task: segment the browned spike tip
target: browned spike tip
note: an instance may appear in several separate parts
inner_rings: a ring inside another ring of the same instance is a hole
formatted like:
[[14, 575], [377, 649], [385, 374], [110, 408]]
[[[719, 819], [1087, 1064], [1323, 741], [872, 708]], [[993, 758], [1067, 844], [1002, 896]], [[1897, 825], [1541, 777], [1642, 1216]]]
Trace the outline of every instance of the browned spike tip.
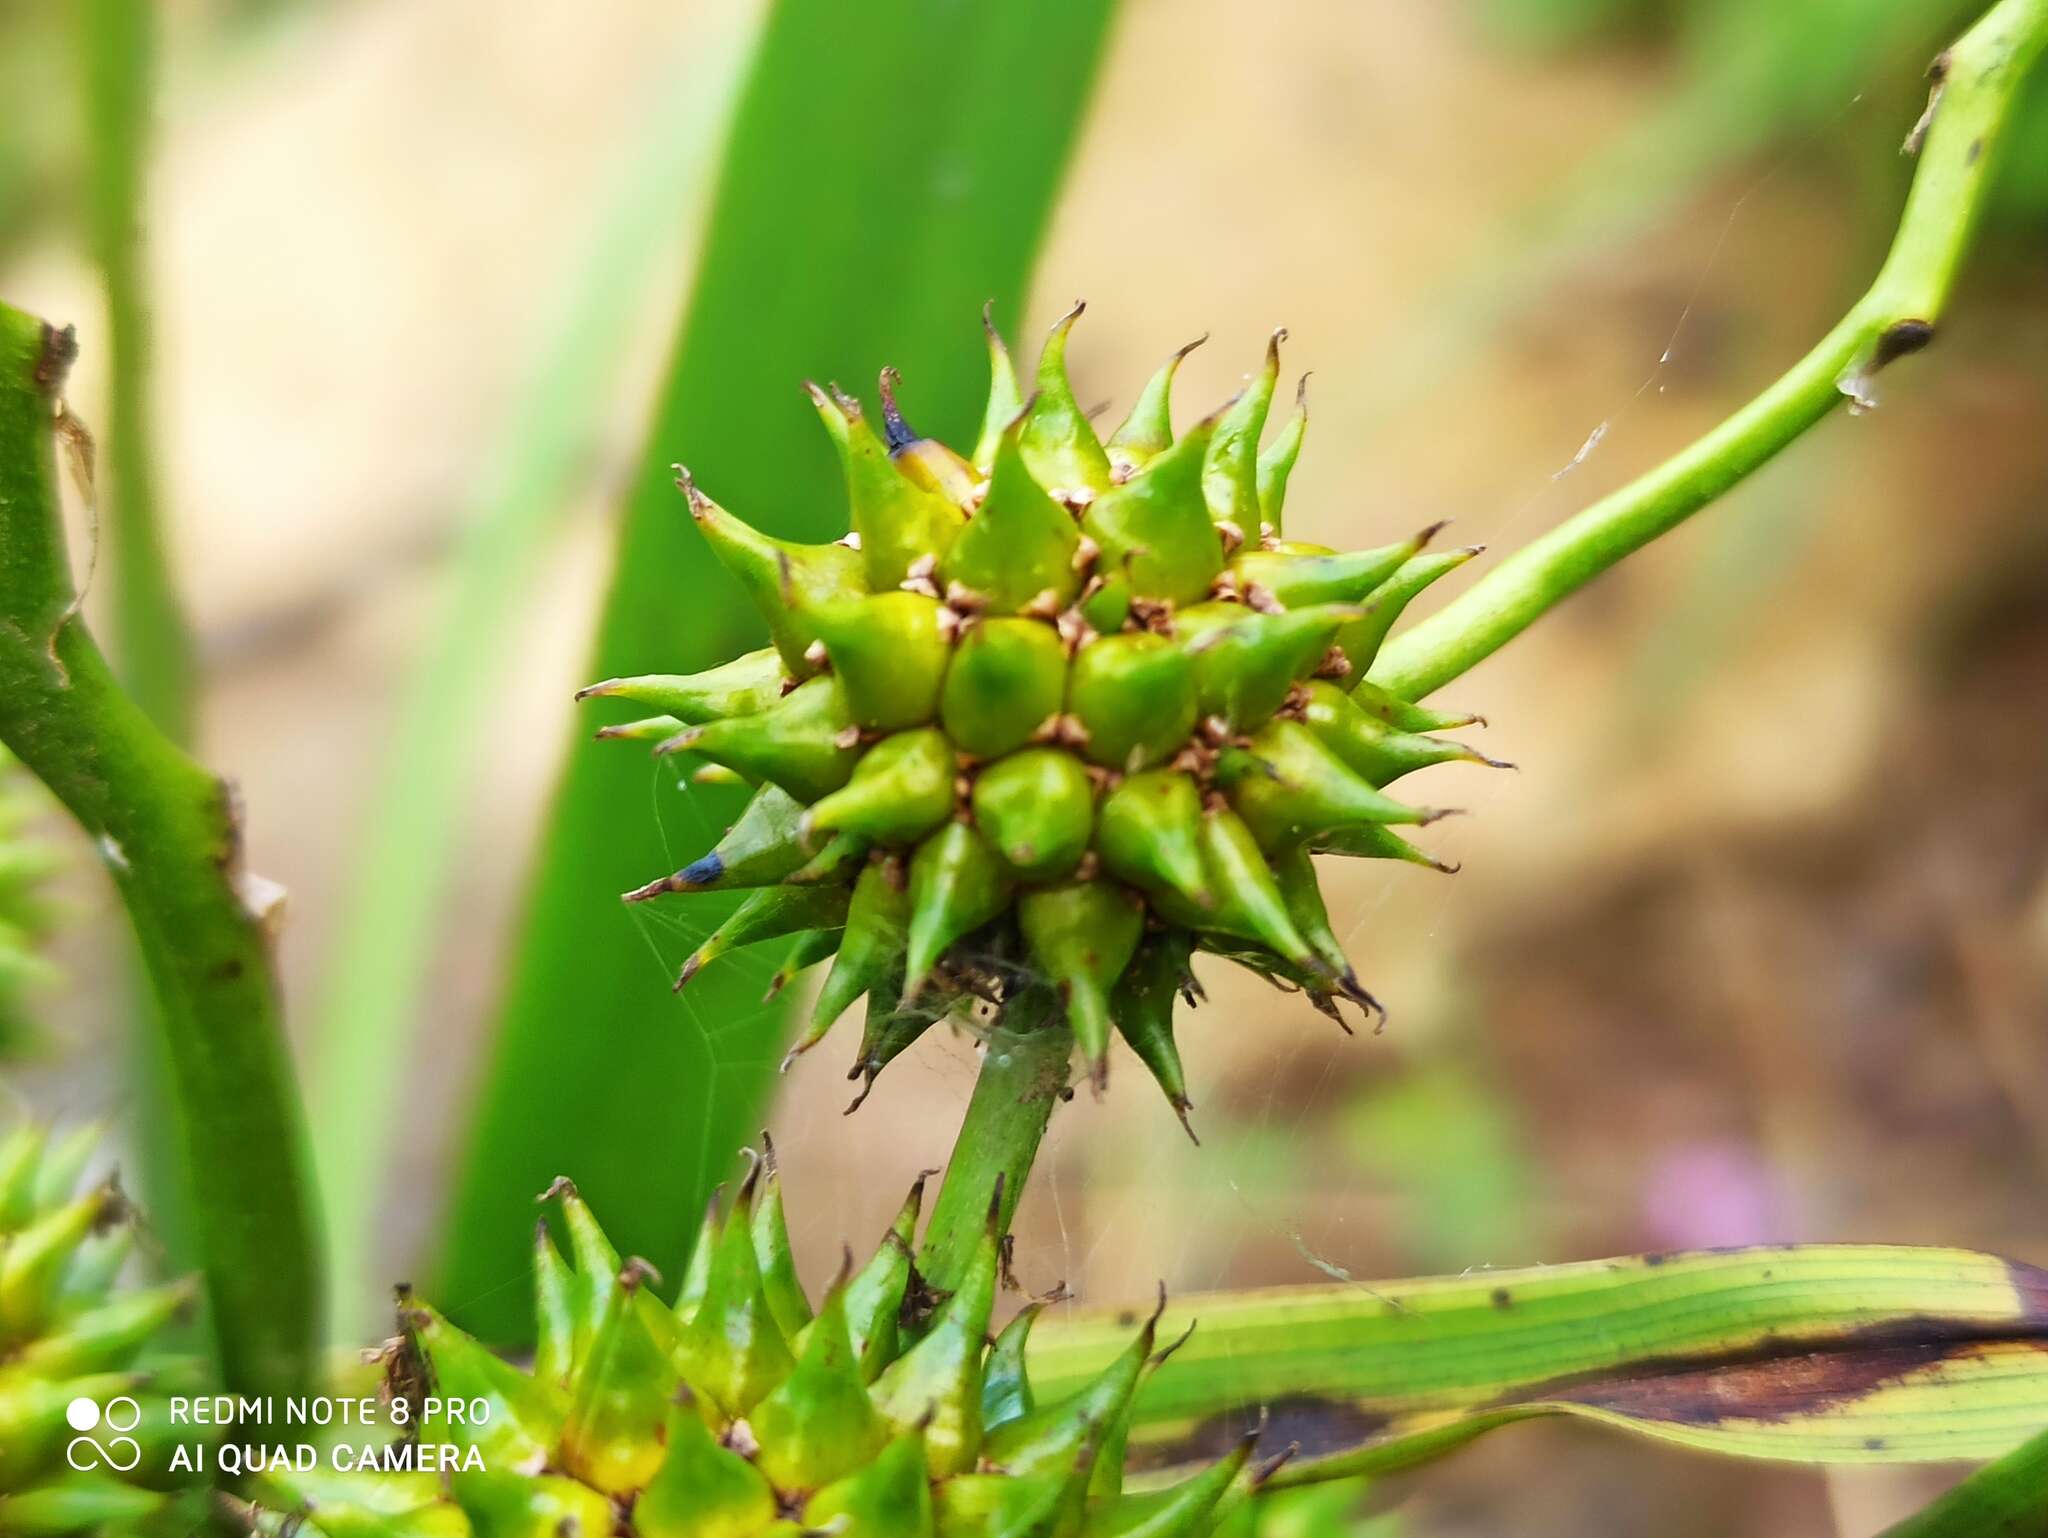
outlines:
[[1255, 1490], [1271, 1480], [1278, 1471], [1301, 1452], [1300, 1442], [1292, 1442], [1278, 1454], [1252, 1469], [1248, 1477], [1249, 1488]]
[[759, 1154], [750, 1147], [742, 1147], [739, 1151], [741, 1157], [748, 1161], [748, 1168], [735, 1194], [734, 1213], [750, 1211], [764, 1170], [764, 1162]]
[[1192, 1144], [1199, 1148], [1202, 1144], [1191, 1123], [1192, 1102], [1183, 1097], [1174, 1099], [1171, 1103], [1180, 1124]]
[[1452, 523], [1453, 519], [1445, 518], [1436, 521], [1419, 530], [1412, 538], [1414, 544], [1419, 548], [1426, 546], [1439, 534]]
[[1416, 825], [1419, 827], [1426, 826], [1446, 818], [1467, 815], [1467, 810], [1463, 808], [1439, 808], [1426, 807], [1418, 809], [1420, 816]]
[[893, 366], [886, 366], [879, 372], [878, 389], [883, 411], [886, 446], [891, 454], [897, 454], [919, 437], [904, 420], [896, 398], [896, 389], [901, 379], [900, 371]]
[[685, 497], [693, 517], [700, 519], [707, 515], [710, 504], [709, 499], [699, 490], [689, 469], [680, 462], [670, 466], [677, 488]]
[[1288, 329], [1283, 325], [1275, 328], [1269, 339], [1267, 351], [1267, 355], [1270, 362], [1277, 366], [1278, 355], [1280, 347], [1288, 338]]
[[656, 757], [671, 756], [680, 752], [688, 751], [703, 734], [703, 727], [693, 726], [656, 743], [652, 751]]
[[764, 1128], [760, 1133], [762, 1151], [761, 1155], [766, 1175], [772, 1179], [779, 1175], [779, 1166], [776, 1151], [769, 1131]]
[[828, 387], [832, 401], [849, 420], [860, 418], [863, 414], [863, 409], [859, 400], [848, 393], [835, 381], [830, 381]]
[[1076, 297], [1068, 311], [1058, 318], [1050, 329], [1054, 333], [1058, 332], [1069, 327], [1084, 313], [1086, 305], [1085, 300]]
[[573, 696], [575, 701], [580, 702], [595, 697], [607, 696], [614, 691], [620, 680], [616, 679], [608, 679], [595, 684], [578, 689]]
[[921, 1169], [916, 1175], [911, 1186], [906, 1200], [920, 1211], [928, 1181], [942, 1172], [937, 1168]]
[[643, 1284], [650, 1281], [659, 1286], [663, 1280], [659, 1271], [650, 1261], [636, 1255], [627, 1257], [617, 1277], [618, 1285], [627, 1292], [635, 1291]]
[[672, 985], [672, 992], [680, 993], [701, 969], [704, 964], [702, 948], [688, 955]]
[[1198, 1328], [1199, 1320], [1191, 1320], [1186, 1329], [1178, 1336], [1154, 1353], [1147, 1364], [1155, 1370], [1162, 1365], [1187, 1344]]
[[1296, 399], [1297, 408], [1305, 415], [1308, 407], [1308, 385], [1313, 371], [1303, 373], [1297, 384]]
[[1172, 360], [1177, 363], [1183, 360], [1195, 350], [1204, 345], [1210, 338], [1210, 333], [1205, 331], [1201, 335], [1177, 348], [1172, 355]]
[[557, 1175], [545, 1189], [535, 1197], [536, 1202], [542, 1204], [558, 1199], [569, 1199], [577, 1197], [579, 1191], [574, 1181], [566, 1175]]
[[680, 873], [659, 878], [640, 887], [622, 894], [621, 901], [630, 903], [645, 901], [672, 891], [683, 890], [678, 884]]
[[995, 342], [1000, 345], [1002, 340], [999, 332], [993, 321], [993, 308], [995, 301], [992, 296], [985, 300], [981, 313], [981, 319], [986, 334]]

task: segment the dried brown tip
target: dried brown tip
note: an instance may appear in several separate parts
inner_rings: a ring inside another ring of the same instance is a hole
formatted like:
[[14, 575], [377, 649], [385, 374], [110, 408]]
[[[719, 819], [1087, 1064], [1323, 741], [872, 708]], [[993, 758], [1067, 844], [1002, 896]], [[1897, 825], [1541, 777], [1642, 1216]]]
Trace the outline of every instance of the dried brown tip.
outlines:
[[1278, 326], [1272, 333], [1269, 339], [1267, 351], [1268, 366], [1277, 370], [1280, 346], [1288, 339], [1289, 332], [1285, 326]]
[[1436, 521], [1417, 532], [1412, 538], [1412, 543], [1419, 549], [1428, 545], [1440, 533], [1454, 521], [1447, 518]]
[[901, 379], [900, 371], [893, 366], [885, 366], [878, 375], [878, 392], [881, 400], [884, 420], [886, 446], [893, 455], [916, 440], [918, 436], [904, 420], [896, 399], [896, 389]]
[[1200, 336], [1181, 346], [1172, 354], [1171, 361], [1177, 365], [1195, 350], [1205, 344], [1210, 338], [1210, 333], [1205, 331]]
[[644, 901], [680, 888], [676, 884], [678, 880], [678, 875], [665, 876], [623, 894], [621, 900], [628, 903]]
[[1301, 1450], [1299, 1442], [1292, 1442], [1276, 1456], [1253, 1468], [1248, 1477], [1249, 1488], [1256, 1490], [1271, 1480], [1280, 1469], [1298, 1455]]
[[1467, 815], [1467, 808], [1419, 808], [1420, 817], [1416, 826], [1425, 827], [1444, 818]]
[[672, 986], [672, 993], [680, 993], [701, 969], [706, 961], [701, 947], [696, 951], [692, 952], [682, 965], [678, 975]]
[[1171, 1102], [1176, 1115], [1185, 1133], [1192, 1144], [1197, 1147], [1201, 1146], [1200, 1140], [1191, 1123], [1192, 1102], [1182, 1098]]
[[1085, 310], [1085, 301], [1077, 297], [1069, 310], [1058, 319], [1049, 330], [1049, 334], [1056, 335], [1071, 328]]
[[1199, 1320], [1191, 1320], [1188, 1326], [1180, 1335], [1153, 1354], [1148, 1365], [1155, 1370], [1162, 1365], [1181, 1349], [1192, 1338], [1198, 1327]]
[[769, 1131], [765, 1128], [759, 1133], [762, 1147], [762, 1160], [768, 1178], [775, 1178], [779, 1173], [777, 1154]]
[[618, 679], [609, 679], [577, 690], [573, 697], [575, 701], [580, 702], [591, 698], [609, 695], [621, 681]]
[[919, 1170], [913, 1181], [906, 1199], [906, 1204], [913, 1204], [921, 1209], [927, 1183], [932, 1178], [942, 1172], [937, 1168]]
[[676, 462], [670, 467], [677, 487], [685, 497], [693, 517], [703, 518], [706, 514], [710, 505], [709, 500], [698, 488], [691, 473], [686, 466]]
[[556, 1199], [575, 1199], [578, 1195], [578, 1190], [573, 1180], [564, 1174], [554, 1178], [547, 1188], [536, 1196], [535, 1201], [543, 1204]]
[[750, 1211], [764, 1168], [764, 1162], [761, 1157], [753, 1148], [744, 1146], [739, 1151], [740, 1156], [748, 1161], [748, 1168], [736, 1192], [733, 1212]]
[[662, 1280], [660, 1273], [650, 1262], [639, 1256], [629, 1256], [623, 1264], [617, 1278], [619, 1286], [629, 1293], [636, 1290], [643, 1284], [650, 1281], [659, 1286]]
[[1304, 372], [1297, 383], [1296, 400], [1297, 409], [1306, 415], [1308, 403], [1308, 384], [1312, 372]]
[[657, 742], [652, 751], [654, 757], [671, 756], [680, 752], [688, 751], [703, 734], [703, 728], [694, 726], [670, 737]]

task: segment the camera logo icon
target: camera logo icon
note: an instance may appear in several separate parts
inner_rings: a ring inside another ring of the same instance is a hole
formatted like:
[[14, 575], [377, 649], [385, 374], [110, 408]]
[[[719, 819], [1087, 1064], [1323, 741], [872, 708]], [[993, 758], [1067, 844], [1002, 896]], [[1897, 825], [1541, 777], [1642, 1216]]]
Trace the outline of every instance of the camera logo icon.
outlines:
[[66, 1410], [67, 1423], [78, 1435], [67, 1444], [66, 1457], [71, 1469], [82, 1472], [102, 1468], [122, 1474], [137, 1469], [143, 1452], [138, 1441], [127, 1433], [134, 1431], [142, 1421], [139, 1403], [129, 1396], [119, 1396], [102, 1403], [82, 1396], [71, 1401]]

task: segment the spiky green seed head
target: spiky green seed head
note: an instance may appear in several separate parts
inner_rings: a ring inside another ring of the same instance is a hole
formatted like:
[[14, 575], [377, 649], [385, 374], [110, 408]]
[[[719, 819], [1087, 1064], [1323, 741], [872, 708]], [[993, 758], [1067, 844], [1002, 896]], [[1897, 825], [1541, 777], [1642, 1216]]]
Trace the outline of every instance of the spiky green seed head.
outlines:
[[849, 1252], [836, 1278], [815, 1298], [798, 1282], [772, 1150], [754, 1164], [729, 1210], [710, 1212], [686, 1273], [671, 1293], [644, 1263], [618, 1254], [571, 1183], [559, 1180], [546, 1194], [566, 1243], [543, 1220], [534, 1238], [538, 1338], [530, 1370], [503, 1361], [419, 1298], [400, 1296], [400, 1335], [385, 1348], [387, 1398], [406, 1400], [419, 1445], [406, 1471], [271, 1470], [244, 1520], [257, 1533], [324, 1538], [792, 1538], [812, 1532], [851, 1538], [1102, 1538], [1140, 1532], [1163, 1538], [1205, 1538], [1259, 1482], [1249, 1438], [1216, 1463], [1163, 1490], [1122, 1491], [1122, 1430], [1136, 1389], [1163, 1355], [1151, 1321], [1136, 1328], [1125, 1352], [1068, 1399], [1040, 1403], [1024, 1358], [1036, 1304], [989, 1341], [1003, 1273], [994, 1208], [971, 1261], [951, 1294], [936, 1296], [916, 1273], [913, 1252], [924, 1181], [917, 1182], [874, 1255], [857, 1267]]
[[1435, 862], [1390, 829], [1433, 817], [1382, 788], [1417, 768], [1480, 754], [1429, 733], [1461, 724], [1361, 682], [1406, 603], [1474, 552], [1424, 553], [1435, 531], [1348, 554], [1282, 536], [1283, 503], [1307, 425], [1305, 394], [1279, 429], [1265, 431], [1279, 375], [1279, 334], [1239, 395], [1177, 436], [1169, 396], [1183, 349], [1167, 361], [1105, 444], [1075, 399], [1064, 361], [1078, 306], [1054, 327], [1027, 392], [991, 327], [992, 386], [979, 442], [963, 456], [910, 428], [885, 371], [879, 435], [845, 392], [810, 389], [844, 467], [853, 533], [837, 545], [799, 546], [751, 529], [681, 474], [680, 486], [711, 547], [759, 607], [774, 644], [701, 675], [618, 678], [584, 691], [667, 713], [601, 730], [705, 761], [697, 775], [737, 776], [758, 786], [753, 803], [713, 851], [628, 896], [803, 884], [835, 890], [750, 899], [686, 962], [684, 976], [739, 945], [800, 935], [792, 963], [834, 959], [799, 1052], [864, 995], [871, 1006], [854, 1076], [869, 1078], [959, 1000], [1001, 998], [1034, 971], [1058, 984], [1095, 1081], [1119, 1031], [1186, 1116], [1171, 1004], [1196, 949], [1229, 956], [1334, 1013], [1340, 999], [1377, 1009], [1338, 946], [1316, 889], [1315, 852]]
[[206, 1432], [172, 1424], [168, 1396], [204, 1390], [193, 1368], [150, 1355], [164, 1329], [192, 1306], [196, 1288], [190, 1280], [154, 1287], [123, 1286], [120, 1279], [134, 1243], [130, 1210], [117, 1181], [91, 1171], [100, 1135], [91, 1127], [54, 1140], [41, 1125], [23, 1125], [0, 1140], [0, 1536], [192, 1532], [204, 1516], [187, 1486], [195, 1475], [174, 1472], [174, 1446], [190, 1446]]

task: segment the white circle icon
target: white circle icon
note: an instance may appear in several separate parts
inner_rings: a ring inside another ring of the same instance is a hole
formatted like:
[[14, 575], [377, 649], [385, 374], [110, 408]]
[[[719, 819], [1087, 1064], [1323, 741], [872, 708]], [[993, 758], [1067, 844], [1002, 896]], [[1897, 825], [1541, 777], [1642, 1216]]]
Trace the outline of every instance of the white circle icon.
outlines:
[[78, 1434], [66, 1446], [66, 1459], [72, 1469], [83, 1472], [103, 1467], [121, 1473], [133, 1472], [141, 1462], [142, 1449], [135, 1437], [115, 1434], [104, 1443], [89, 1434], [102, 1425], [111, 1433], [133, 1432], [141, 1423], [141, 1407], [134, 1398], [123, 1395], [110, 1400], [104, 1407], [85, 1395], [73, 1399], [66, 1407], [66, 1421]]
[[92, 1399], [82, 1396], [73, 1399], [66, 1408], [66, 1420], [72, 1429], [79, 1432], [89, 1432], [99, 1424], [101, 1417], [100, 1406]]

